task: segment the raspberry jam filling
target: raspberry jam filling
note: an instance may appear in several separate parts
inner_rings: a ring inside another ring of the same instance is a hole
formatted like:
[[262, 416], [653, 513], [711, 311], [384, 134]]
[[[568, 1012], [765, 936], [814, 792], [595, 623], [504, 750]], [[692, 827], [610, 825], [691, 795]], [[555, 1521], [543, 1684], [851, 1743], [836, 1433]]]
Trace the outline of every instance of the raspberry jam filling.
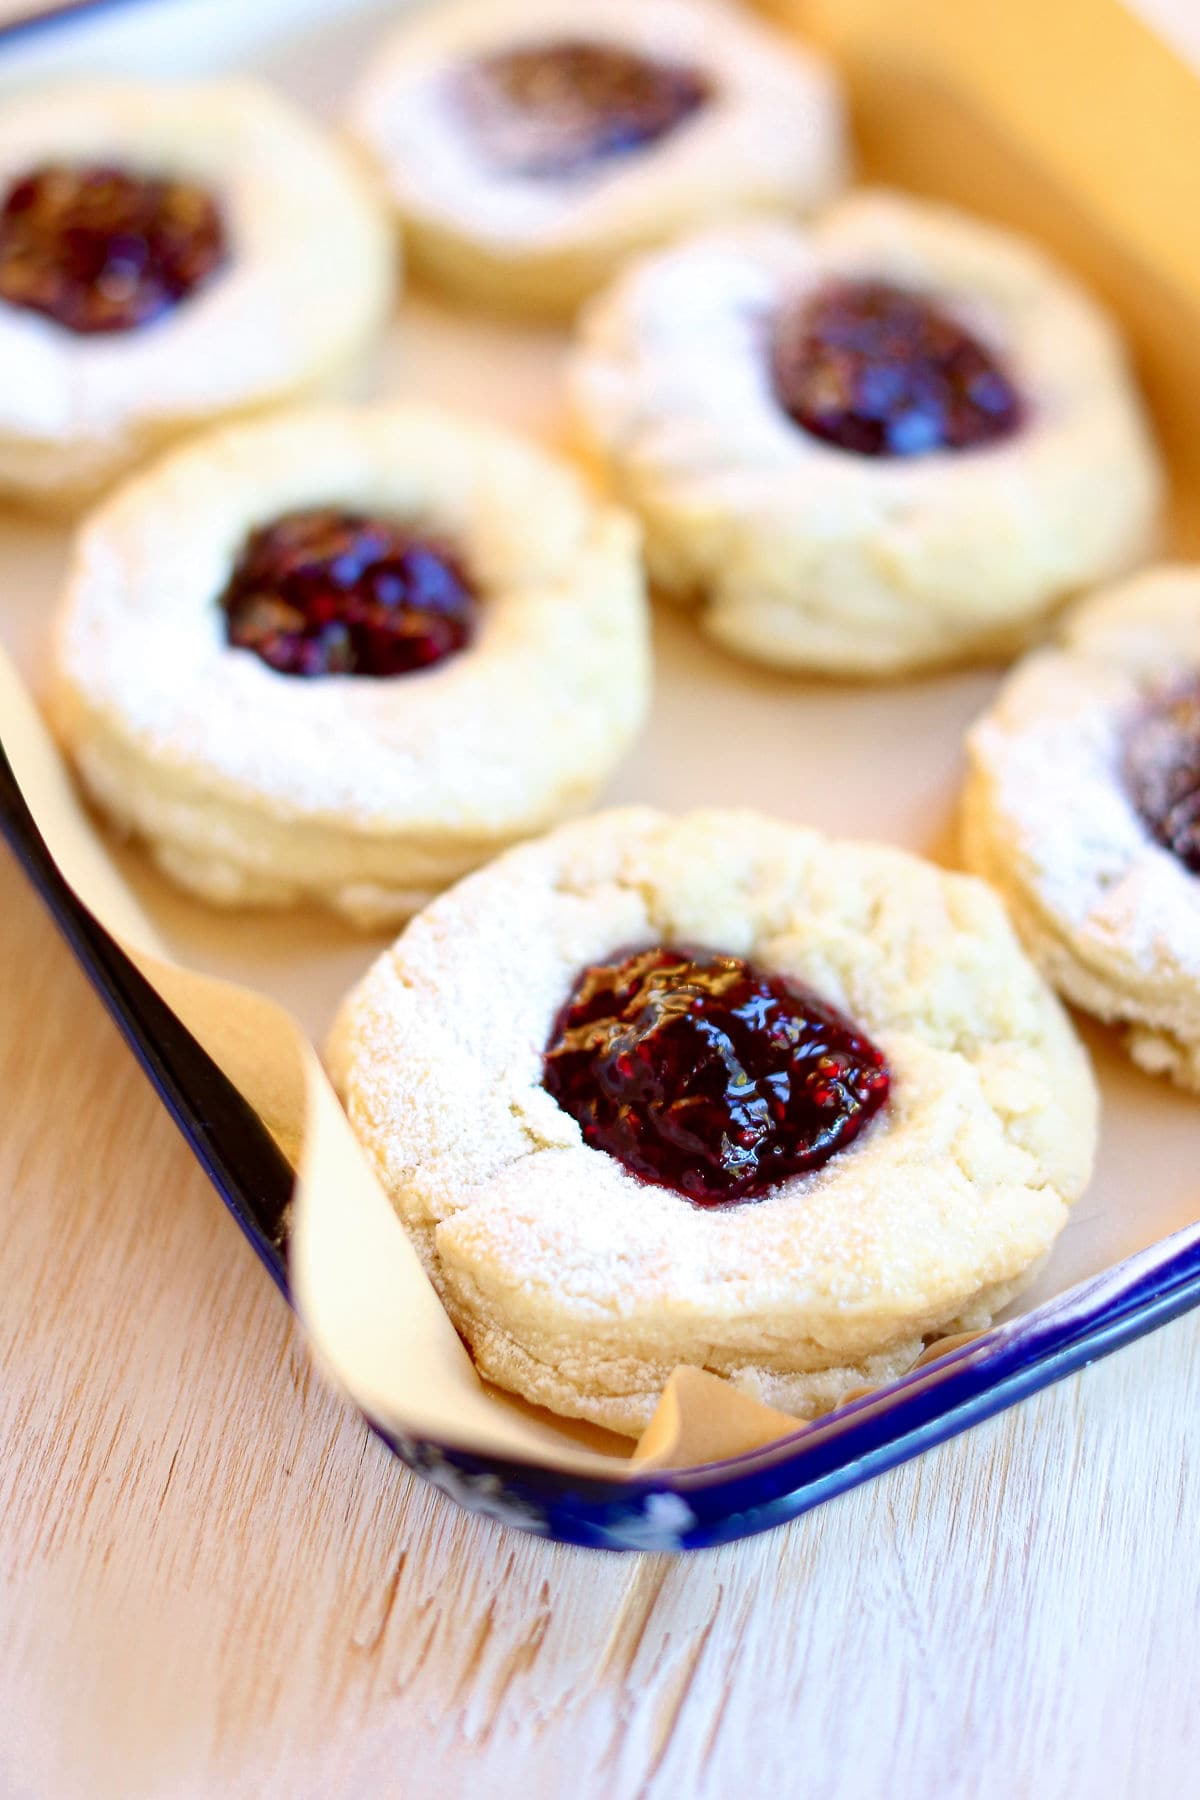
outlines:
[[10, 185], [0, 208], [0, 298], [8, 304], [44, 314], [75, 334], [120, 333], [151, 322], [183, 301], [219, 269], [228, 256], [225, 229], [216, 201], [200, 187], [184, 180], [142, 177], [113, 166], [47, 164], [29, 171]]
[[537, 178], [569, 175], [651, 145], [673, 132], [711, 97], [708, 79], [693, 67], [645, 58], [616, 44], [567, 39], [515, 48], [481, 57], [462, 72], [461, 94], [474, 135], [492, 164], [507, 173]]
[[781, 311], [775, 322], [771, 358], [775, 392], [781, 406], [803, 430], [842, 449], [866, 456], [911, 456], [941, 450], [965, 450], [995, 442], [1012, 434], [1022, 422], [1022, 404], [1011, 382], [991, 352], [954, 320], [920, 295], [882, 281], [835, 281]]
[[225, 613], [228, 642], [252, 651], [282, 675], [346, 674], [385, 677], [426, 669], [464, 649], [473, 637], [478, 611], [478, 594], [458, 555], [447, 543], [410, 527], [329, 507], [293, 512], [254, 531], [248, 538], [219, 603]]
[[818, 1169], [852, 1141], [887, 1098], [891, 1079], [882, 1054], [854, 1024], [802, 985], [760, 972], [739, 957], [658, 947], [584, 970], [557, 1019], [544, 1058], [543, 1086], [581, 1126], [586, 1143], [609, 1153], [640, 1179], [672, 1188], [702, 1207], [755, 1199], [787, 1176]]
[[1190, 872], [1200, 875], [1200, 677], [1170, 688], [1153, 699], [1137, 719], [1127, 740], [1125, 762], [1127, 783], [1138, 812], [1159, 843], [1174, 854]]

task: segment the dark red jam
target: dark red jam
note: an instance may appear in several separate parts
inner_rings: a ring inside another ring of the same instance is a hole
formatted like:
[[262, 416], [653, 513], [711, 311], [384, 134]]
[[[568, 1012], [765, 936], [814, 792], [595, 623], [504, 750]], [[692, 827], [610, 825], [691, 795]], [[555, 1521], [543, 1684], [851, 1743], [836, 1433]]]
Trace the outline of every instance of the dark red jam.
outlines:
[[201, 188], [184, 180], [143, 177], [112, 166], [47, 164], [30, 171], [11, 184], [0, 208], [0, 299], [11, 305], [40, 312], [75, 334], [124, 332], [153, 321], [188, 297], [220, 268], [228, 255], [225, 228], [215, 200]]
[[775, 391], [780, 404], [803, 430], [844, 450], [863, 455], [896, 457], [980, 447], [1011, 435], [1022, 421], [1022, 406], [1015, 388], [991, 352], [951, 317], [918, 294], [879, 280], [835, 281], [781, 311], [775, 322], [771, 356]]
[[711, 90], [705, 75], [690, 66], [645, 58], [616, 44], [568, 39], [518, 47], [484, 56], [468, 66], [462, 77], [462, 96], [473, 131], [492, 164], [506, 172], [534, 178], [569, 175], [654, 144], [680, 126], [709, 99]]
[[1130, 732], [1126, 747], [1126, 777], [1136, 808], [1155, 838], [1193, 873], [1200, 874], [1200, 679], [1192, 679], [1157, 696], [1142, 712]]
[[843, 1015], [800, 984], [762, 974], [741, 958], [659, 947], [584, 970], [556, 1021], [544, 1059], [543, 1086], [578, 1123], [588, 1145], [607, 1151], [643, 1181], [666, 1185], [702, 1207], [758, 1198], [786, 1177], [819, 1168], [853, 1140], [888, 1097], [890, 1077], [881, 1051]]
[[386, 677], [426, 669], [465, 648], [472, 639], [478, 614], [478, 594], [458, 555], [448, 544], [412, 527], [327, 507], [290, 513], [254, 531], [247, 540], [221, 599], [230, 644], [253, 651], [279, 673], [303, 676], [344, 674]]

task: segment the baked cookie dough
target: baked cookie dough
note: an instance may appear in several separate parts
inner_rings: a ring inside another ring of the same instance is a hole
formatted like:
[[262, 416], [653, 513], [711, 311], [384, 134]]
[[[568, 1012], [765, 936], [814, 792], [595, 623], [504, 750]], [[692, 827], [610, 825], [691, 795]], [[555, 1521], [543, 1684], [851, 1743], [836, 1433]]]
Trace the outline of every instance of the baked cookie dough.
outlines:
[[398, 210], [414, 262], [446, 287], [493, 306], [551, 313], [569, 311], [632, 251], [709, 220], [760, 210], [804, 211], [824, 201], [842, 182], [845, 159], [842, 103], [833, 73], [822, 59], [717, 0], [456, 0], [405, 19], [382, 49], [352, 103], [349, 127], [376, 164]]
[[[1096, 1097], [1089, 1065], [1064, 1011], [1022, 952], [992, 891], [896, 850], [843, 841], [747, 812], [701, 811], [677, 818], [637, 808], [598, 814], [511, 852], [443, 896], [416, 918], [342, 1006], [329, 1059], [352, 1124], [482, 1375], [544, 1406], [634, 1436], [644, 1428], [675, 1365], [698, 1365], [802, 1419], [908, 1370], [929, 1337], [987, 1325], [1049, 1249], [1089, 1176], [1096, 1134]], [[718, 964], [715, 974], [661, 990], [657, 956], [646, 988], [638, 952]], [[606, 1019], [638, 990], [650, 1029], [612, 1037]], [[715, 995], [716, 1013], [694, 1010], [704, 985]]]
[[1097, 307], [1039, 252], [998, 229], [941, 207], [874, 191], [839, 202], [810, 229], [762, 222], [669, 247], [634, 266], [585, 311], [570, 384], [582, 442], [644, 523], [653, 584], [698, 607], [701, 627], [731, 651], [768, 664], [848, 676], [882, 676], [1015, 650], [1066, 596], [1139, 560], [1152, 540], [1161, 483], [1156, 455], [1116, 332]]
[[385, 210], [349, 154], [264, 88], [240, 79], [170, 86], [111, 81], [77, 82], [6, 100], [0, 108], [0, 493], [59, 509], [75, 508], [152, 451], [199, 425], [286, 400], [316, 396], [342, 385], [381, 331], [391, 308], [398, 257]]
[[650, 689], [646, 612], [635, 527], [624, 515], [597, 505], [567, 466], [507, 433], [420, 405], [368, 409], [306, 408], [213, 432], [172, 453], [115, 492], [90, 518], [79, 537], [56, 639], [52, 719], [92, 798], [120, 826], [142, 838], [167, 874], [215, 905], [277, 905], [316, 899], [362, 924], [398, 921], [482, 860], [588, 804], [639, 728]]
[[1169, 566], [1153, 569], [1096, 597], [1069, 615], [1060, 642], [1020, 662], [968, 739], [969, 771], [963, 806], [963, 849], [968, 864], [999, 888], [1022, 940], [1052, 983], [1073, 1004], [1121, 1028], [1134, 1060], [1151, 1073], [1167, 1073], [1185, 1087], [1200, 1089], [1200, 567]]

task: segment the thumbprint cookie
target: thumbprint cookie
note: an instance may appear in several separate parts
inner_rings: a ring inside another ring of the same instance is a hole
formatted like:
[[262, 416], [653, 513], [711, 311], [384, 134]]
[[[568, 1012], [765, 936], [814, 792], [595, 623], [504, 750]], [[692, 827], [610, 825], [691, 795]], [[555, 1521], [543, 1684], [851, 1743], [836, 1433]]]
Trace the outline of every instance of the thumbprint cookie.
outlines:
[[847, 676], [890, 676], [931, 665], [1011, 653], [1073, 592], [1133, 565], [1152, 543], [1159, 492], [1158, 461], [1116, 332], [1097, 306], [1039, 252], [1002, 231], [941, 207], [869, 192], [837, 204], [810, 229], [765, 221], [683, 242], [639, 261], [585, 311], [570, 382], [582, 442], [618, 493], [643, 517], [653, 584], [698, 608], [701, 627], [734, 653], [769, 664]]
[[350, 129], [377, 166], [403, 224], [414, 261], [445, 286], [493, 306], [544, 312], [568, 312], [633, 250], [705, 222], [751, 211], [806, 211], [828, 198], [844, 177], [845, 149], [841, 97], [830, 68], [816, 55], [718, 0], [457, 0], [404, 20], [377, 56], [351, 106]]
[[174, 85], [89, 80], [4, 100], [0, 108], [0, 494], [59, 510], [76, 508], [153, 451], [194, 428], [282, 401], [316, 396], [345, 384], [381, 332], [391, 308], [398, 257], [383, 205], [352, 156], [267, 90], [242, 79]]
[[1144, 1068], [1200, 1091], [1200, 567], [1158, 567], [1087, 601], [1069, 617], [1059, 641], [1021, 661], [968, 739], [969, 771], [963, 809], [963, 847], [967, 863], [997, 886], [1030, 953], [1066, 999], [1122, 1030], [1133, 1058]]
[[597, 504], [571, 469], [509, 433], [421, 405], [301, 409], [215, 431], [174, 451], [111, 495], [81, 529], [57, 634], [52, 717], [85, 787], [105, 814], [145, 842], [163, 870], [213, 904], [282, 905], [313, 898], [364, 924], [398, 920], [494, 852], [586, 806], [632, 739], [648, 704], [647, 615], [635, 526], [626, 516]]
[[747, 812], [701, 811], [677, 818], [638, 808], [598, 814], [510, 852], [443, 895], [413, 921], [342, 1006], [329, 1057], [352, 1124], [482, 1375], [536, 1403], [635, 1436], [645, 1427], [674, 1366], [702, 1366], [770, 1405], [806, 1419], [909, 1369], [930, 1337], [985, 1326], [1018, 1291], [1053, 1243], [1091, 1172], [1098, 1107], [1088, 1061], [1061, 1006], [1019, 946], [999, 901], [987, 886], [892, 849], [841, 841]]

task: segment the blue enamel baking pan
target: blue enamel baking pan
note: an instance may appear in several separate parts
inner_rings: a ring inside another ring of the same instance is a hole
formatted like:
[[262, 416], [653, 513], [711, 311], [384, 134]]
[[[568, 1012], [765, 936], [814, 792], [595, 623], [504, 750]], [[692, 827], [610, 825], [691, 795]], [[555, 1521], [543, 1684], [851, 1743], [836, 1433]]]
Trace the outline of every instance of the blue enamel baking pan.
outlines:
[[[922, 1452], [1200, 1304], [1200, 1225], [1187, 1228], [1101, 1274], [930, 1362], [889, 1387], [857, 1401], [765, 1448], [696, 1469], [625, 1480], [580, 1479], [530, 1463], [482, 1458], [433, 1439], [380, 1434], [405, 1463], [469, 1510], [562, 1542], [609, 1549], [685, 1550], [728, 1542], [776, 1526]], [[295, 1173], [253, 1110], [64, 881], [39, 833], [0, 744], [0, 829], [217, 1191], [286, 1300], [287, 1296], [286, 1225]], [[66, 28], [78, 15], [131, 4], [131, 0], [78, 0], [9, 21], [0, 31], [0, 43], [49, 27]]]
[[[736, 1540], [779, 1524], [923, 1451], [1200, 1304], [1200, 1231], [1200, 1225], [1183, 1231], [866, 1397], [770, 1446], [720, 1463], [628, 1481], [580, 1479], [532, 1464], [473, 1456], [435, 1440], [382, 1435], [402, 1461], [468, 1509], [562, 1542], [616, 1549], [690, 1549]], [[286, 1220], [294, 1173], [254, 1111], [63, 880], [41, 837], [0, 746], [0, 829], [224, 1202], [280, 1290], [287, 1297]]]

